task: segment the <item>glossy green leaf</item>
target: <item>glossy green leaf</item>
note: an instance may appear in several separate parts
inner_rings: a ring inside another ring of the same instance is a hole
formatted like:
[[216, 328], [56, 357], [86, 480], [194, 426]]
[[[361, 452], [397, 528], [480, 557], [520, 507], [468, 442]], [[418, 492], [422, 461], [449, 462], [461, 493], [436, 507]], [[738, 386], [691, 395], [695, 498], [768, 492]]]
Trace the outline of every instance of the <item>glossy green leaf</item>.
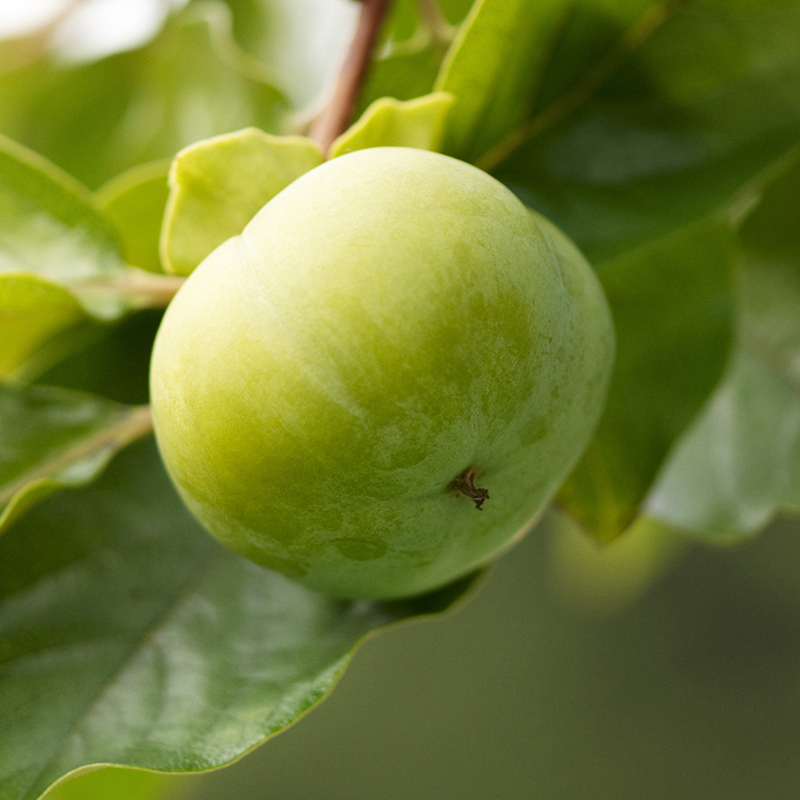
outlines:
[[135, 165], [173, 156], [180, 149], [196, 141], [251, 125], [277, 132], [282, 125], [288, 102], [274, 85], [274, 76], [268, 69], [236, 47], [230, 32], [230, 14], [227, 7], [217, 1], [192, 4], [169, 20], [160, 35], [143, 48], [114, 55], [93, 63], [75, 66], [46, 59], [0, 79], [0, 130], [44, 155], [94, 188]]
[[224, 549], [202, 531], [180, 502], [163, 470], [151, 439], [125, 450], [92, 487], [59, 495], [33, 509], [0, 539], [0, 775], [0, 798], [34, 800], [56, 779], [91, 764], [120, 764], [174, 772], [198, 771], [228, 763], [288, 725], [323, 699], [340, 677], [358, 643], [375, 628], [409, 616], [442, 611], [463, 593], [471, 579], [417, 600], [392, 605], [338, 601], [307, 590]]
[[97, 197], [105, 216], [114, 227], [119, 235], [123, 257], [128, 264], [155, 273], [163, 272], [159, 252], [160, 233], [169, 191], [168, 183], [169, 161], [165, 160], [141, 165], [130, 169], [113, 179], [98, 190]]
[[21, 389], [0, 387], [0, 532], [4, 531], [24, 511], [59, 488], [84, 485], [94, 479], [118, 450], [150, 430], [150, 416], [147, 407], [132, 408], [95, 396], [54, 387], [34, 386]]
[[739, 353], [723, 384], [697, 424], [688, 433], [667, 466], [648, 503], [650, 513], [671, 524], [714, 539], [733, 539], [751, 535], [763, 528], [780, 510], [800, 511], [800, 166], [796, 166], [768, 189], [761, 204], [740, 230], [742, 249], [738, 285], [740, 298]]
[[722, 213], [746, 193], [762, 183], [800, 139], [800, 4], [795, 0], [690, 0], [680, 3], [638, 3], [633, 0], [591, 0], [576, 6], [562, 17], [537, 91], [531, 95], [524, 119], [484, 153], [471, 150], [478, 163], [506, 182], [530, 205], [564, 228], [596, 264], [711, 215]]
[[734, 244], [727, 225], [710, 222], [682, 231], [607, 264], [599, 274], [613, 312], [617, 334], [617, 358], [606, 408], [596, 433], [588, 449], [559, 494], [559, 499], [598, 539], [611, 540], [631, 523], [672, 445], [699, 412], [722, 375], [728, 356], [732, 337]]
[[169, 174], [170, 194], [161, 238], [161, 258], [168, 271], [180, 275], [188, 275], [212, 251], [229, 238], [240, 233], [253, 216], [273, 197], [300, 176], [322, 163], [322, 155], [318, 146], [309, 139], [297, 136], [274, 137], [252, 127], [244, 130], [198, 143], [182, 151], [174, 160]]
[[440, 150], [446, 118], [453, 105], [454, 97], [443, 91], [404, 102], [389, 98], [378, 99], [367, 109], [359, 120], [332, 143], [329, 153], [329, 159], [362, 149], [381, 146], [407, 147], [435, 151]]

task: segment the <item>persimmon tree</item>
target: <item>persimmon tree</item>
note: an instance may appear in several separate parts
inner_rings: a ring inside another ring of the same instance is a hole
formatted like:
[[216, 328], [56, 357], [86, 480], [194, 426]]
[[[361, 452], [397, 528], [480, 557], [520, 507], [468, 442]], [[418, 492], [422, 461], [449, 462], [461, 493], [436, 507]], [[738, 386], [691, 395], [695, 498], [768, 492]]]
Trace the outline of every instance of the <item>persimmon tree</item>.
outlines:
[[313, 76], [312, 55], [298, 30], [319, 20], [302, 20], [277, 44], [270, 21], [278, 0], [186, 3], [146, 44], [94, 60], [66, 61], [46, 45], [46, 31], [4, 46], [0, 81], [0, 634], [0, 800], [34, 800], [60, 779], [103, 763], [187, 773], [226, 765], [293, 722], [330, 692], [363, 637], [400, 620], [442, 612], [466, 593], [477, 575], [403, 601], [343, 601], [307, 589], [220, 546], [191, 517], [170, 483], [151, 437], [148, 376], [153, 339], [163, 311], [202, 259], [243, 229], [264, 204], [324, 160], [375, 146], [408, 147], [441, 152], [484, 170], [572, 238], [592, 265], [610, 304], [618, 344], [610, 388], [593, 438], [554, 497], [554, 502], [601, 543], [666, 527], [711, 544], [754, 537], [777, 513], [800, 510], [800, 9], [798, 0], [475, 0], [367, 0], [354, 5], [340, 62], [328, 80]]

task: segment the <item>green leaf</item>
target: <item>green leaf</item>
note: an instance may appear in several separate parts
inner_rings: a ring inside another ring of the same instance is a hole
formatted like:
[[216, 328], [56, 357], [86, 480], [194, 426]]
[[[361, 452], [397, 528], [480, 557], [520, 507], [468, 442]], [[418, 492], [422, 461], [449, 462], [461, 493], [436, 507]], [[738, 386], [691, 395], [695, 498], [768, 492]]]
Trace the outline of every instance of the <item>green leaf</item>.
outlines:
[[360, 116], [373, 103], [383, 97], [392, 97], [399, 100], [409, 100], [431, 93], [443, 58], [443, 52], [426, 32], [421, 31], [419, 35], [410, 40], [392, 48], [390, 52], [372, 62], [365, 82], [359, 94], [356, 110]]
[[405, 102], [389, 98], [384, 98], [376, 101], [367, 109], [359, 120], [332, 143], [328, 158], [337, 157], [349, 152], [372, 147], [385, 146], [407, 147], [435, 151], [440, 149], [447, 115], [453, 105], [454, 97], [443, 91]]
[[[360, 90], [357, 103], [357, 112], [359, 116], [375, 101], [384, 97], [392, 97], [399, 100], [409, 100], [431, 93], [445, 54], [453, 38], [454, 30], [444, 12], [452, 9], [439, 8], [436, 0], [396, 0], [391, 4], [389, 15], [381, 30], [385, 40], [370, 65], [365, 81]], [[464, 16], [466, 8], [461, 15], [456, 8], [456, 16]]]
[[706, 217], [725, 213], [741, 196], [761, 184], [800, 139], [800, 2], [783, 0], [694, 0], [649, 4], [629, 25], [624, 19], [639, 4], [629, 0], [615, 4], [592, 0], [564, 14], [539, 84], [521, 121], [486, 152], [470, 151], [480, 165], [507, 183], [531, 206], [563, 228], [597, 265]]
[[155, 305], [163, 307], [176, 290], [176, 278], [152, 276], [126, 266], [119, 253], [116, 233], [104, 216], [95, 197], [88, 190], [45, 159], [14, 142], [0, 137], [0, 334], [0, 378], [28, 381], [82, 344], [96, 326], [91, 320], [112, 321], [133, 309]]
[[88, 330], [90, 315], [102, 319], [114, 318], [124, 310], [125, 301], [113, 292], [93, 292], [83, 295], [82, 289], [111, 281], [125, 273], [125, 267], [119, 255], [115, 235], [89, 191], [41, 157], [0, 136], [0, 379], [22, 381], [31, 379], [81, 343]]
[[84, 490], [61, 494], [32, 510], [0, 539], [0, 719], [0, 798], [35, 800], [54, 780], [91, 764], [117, 764], [173, 772], [201, 771], [228, 763], [296, 720], [326, 696], [343, 672], [360, 640], [378, 627], [411, 616], [444, 610], [474, 582], [470, 578], [430, 596], [395, 605], [339, 601], [311, 592], [224, 549], [202, 531], [180, 502], [165, 474], [151, 439], [131, 447], [115, 459], [99, 481]]
[[124, 270], [124, 264], [119, 254], [116, 234], [103, 215], [97, 202], [87, 189], [46, 160], [9, 139], [0, 138], [0, 273], [28, 271], [57, 282], [70, 285], [117, 276]]
[[253, 216], [273, 197], [300, 176], [322, 163], [322, 153], [311, 139], [296, 136], [274, 137], [252, 127], [241, 131], [198, 143], [182, 151], [174, 160], [169, 174], [170, 192], [161, 239], [161, 257], [168, 271], [180, 275], [188, 275], [208, 254], [229, 238], [240, 233]]
[[781, 510], [800, 511], [800, 163], [767, 189], [763, 201], [739, 232], [742, 251], [739, 267], [740, 320], [738, 354], [724, 382], [700, 420], [684, 438], [656, 486], [648, 505], [651, 514], [673, 525], [713, 539], [736, 539], [757, 533]]
[[122, 253], [127, 263], [150, 272], [163, 273], [159, 252], [159, 239], [166, 205], [169, 194], [168, 179], [170, 161], [164, 160], [133, 167], [110, 181], [98, 190], [97, 198], [106, 217], [116, 230], [120, 238]]
[[114, 454], [133, 440], [147, 433], [151, 428], [149, 408], [131, 408], [99, 397], [52, 387], [35, 386], [22, 389], [0, 387], [0, 533], [32, 505], [60, 488], [83, 485], [96, 478]]
[[458, 99], [449, 121], [444, 152], [472, 162], [485, 152], [514, 125], [524, 118], [532, 95], [541, 75], [550, 42], [567, 0], [477, 0], [460, 30], [445, 59], [435, 85], [436, 90], [449, 92]]
[[172, 776], [141, 770], [114, 768], [103, 768], [78, 775], [51, 788], [46, 795], [47, 800], [166, 800], [171, 797], [183, 797], [180, 787], [180, 779]]
[[128, 405], [141, 405], [149, 402], [149, 369], [153, 343], [163, 315], [162, 309], [143, 309], [128, 316], [113, 325], [97, 325], [90, 330], [80, 349], [76, 349], [37, 377], [37, 383], [59, 386], [100, 395]]
[[134, 165], [171, 157], [182, 148], [193, 142], [251, 125], [273, 131], [280, 131], [288, 103], [274, 84], [274, 74], [235, 45], [230, 32], [230, 14], [226, 5], [216, 2], [193, 3], [169, 20], [156, 39], [140, 49], [117, 54], [87, 65], [68, 65], [49, 59], [0, 78], [0, 130], [49, 158], [94, 188]]
[[695, 535], [718, 541], [730, 541], [750, 536], [760, 531], [782, 510], [800, 511], [800, 382], [791, 384], [757, 358], [743, 352], [738, 357], [725, 382], [697, 424], [693, 426], [668, 463], [648, 502], [647, 512], [658, 520]]
[[41, 372], [69, 351], [71, 342], [76, 338], [88, 318], [86, 313], [74, 295], [57, 284], [31, 273], [0, 273], [0, 376], [0, 380], [22, 381]]
[[632, 522], [671, 446], [702, 408], [723, 373], [731, 345], [733, 314], [732, 280], [735, 251], [731, 233], [724, 224], [710, 221], [682, 231], [607, 264], [599, 274], [615, 318], [617, 337], [617, 358], [606, 408], [590, 446], [559, 494], [559, 500], [600, 540], [612, 539]]

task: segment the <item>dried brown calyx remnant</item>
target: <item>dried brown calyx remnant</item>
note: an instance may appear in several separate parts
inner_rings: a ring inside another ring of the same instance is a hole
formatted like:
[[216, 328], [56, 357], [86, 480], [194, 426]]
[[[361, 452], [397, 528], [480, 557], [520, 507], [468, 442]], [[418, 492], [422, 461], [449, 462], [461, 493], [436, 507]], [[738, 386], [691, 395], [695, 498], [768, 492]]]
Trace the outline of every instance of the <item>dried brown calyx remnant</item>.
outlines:
[[465, 470], [452, 481], [450, 485], [453, 490], [473, 500], [478, 511], [481, 510], [485, 501], [489, 499], [489, 494], [488, 489], [477, 487], [475, 483], [480, 474], [480, 469], [474, 465]]

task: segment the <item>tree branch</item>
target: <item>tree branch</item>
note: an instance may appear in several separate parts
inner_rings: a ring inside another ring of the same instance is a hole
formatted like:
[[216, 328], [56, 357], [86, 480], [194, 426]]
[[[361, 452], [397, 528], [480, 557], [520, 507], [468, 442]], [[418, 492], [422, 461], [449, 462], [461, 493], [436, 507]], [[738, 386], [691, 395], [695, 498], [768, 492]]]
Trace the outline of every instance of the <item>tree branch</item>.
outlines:
[[313, 123], [309, 136], [318, 143], [326, 155], [332, 143], [348, 126], [352, 116], [358, 92], [365, 76], [378, 34], [390, 5], [390, 0], [362, 0], [362, 6], [357, 27], [346, 58], [337, 79], [333, 93], [328, 103]]
[[76, 282], [66, 286], [76, 294], [101, 294], [108, 293], [125, 295], [130, 298], [133, 304], [140, 308], [165, 308], [185, 281], [184, 277], [150, 273], [134, 268], [129, 268], [124, 274], [110, 278]]

